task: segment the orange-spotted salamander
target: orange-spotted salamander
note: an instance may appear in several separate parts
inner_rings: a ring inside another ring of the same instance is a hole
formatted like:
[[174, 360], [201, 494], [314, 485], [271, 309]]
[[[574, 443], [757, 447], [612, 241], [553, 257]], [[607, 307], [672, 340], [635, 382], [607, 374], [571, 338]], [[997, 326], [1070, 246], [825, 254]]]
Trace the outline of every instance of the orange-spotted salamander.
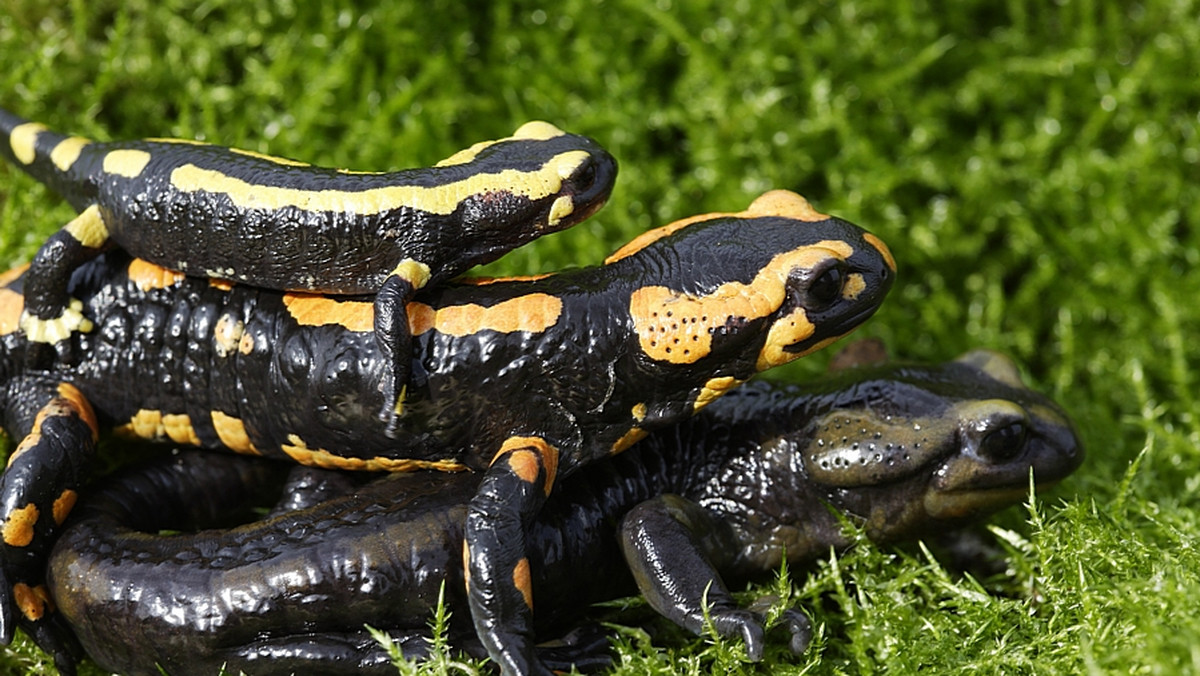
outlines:
[[70, 290], [95, 330], [70, 336], [74, 358], [37, 371], [23, 366], [31, 343], [18, 326], [24, 299], [20, 273], [0, 279], [0, 406], [7, 431], [20, 441], [0, 482], [0, 638], [9, 638], [18, 621], [50, 652], [63, 653], [42, 584], [44, 556], [86, 476], [101, 424], [132, 436], [290, 459], [312, 466], [364, 470], [473, 470], [481, 475], [465, 517], [465, 574], [470, 578], [470, 611], [483, 644], [508, 673], [544, 672], [533, 651], [533, 605], [527, 575], [526, 532], [558, 481], [588, 463], [619, 453], [652, 431], [679, 423], [752, 375], [819, 349], [854, 329], [875, 311], [892, 285], [895, 264], [884, 242], [851, 223], [816, 212], [799, 194], [776, 190], [759, 197], [743, 212], [692, 217], [640, 236], [600, 265], [532, 279], [427, 287], [406, 308], [413, 341], [406, 413], [394, 432], [376, 417], [386, 365], [374, 337], [372, 302], [220, 284], [167, 271], [113, 250], [78, 269]]
[[30, 341], [56, 345], [91, 324], [66, 292], [70, 274], [114, 242], [136, 257], [185, 273], [282, 290], [343, 294], [376, 294], [375, 328], [385, 360], [391, 364], [380, 415], [389, 422], [402, 412], [411, 340], [403, 310], [418, 289], [447, 280], [539, 237], [581, 222], [604, 204], [615, 182], [616, 162], [590, 138], [566, 133], [545, 122], [528, 122], [507, 138], [475, 144], [430, 167], [390, 172], [363, 172], [326, 168], [253, 152], [179, 139], [155, 139], [104, 143], [53, 132], [0, 109], [0, 154], [65, 197], [80, 214], [41, 246], [26, 277], [26, 308], [20, 324]]
[[[530, 528], [527, 566], [520, 569], [538, 600], [537, 636], [553, 639], [579, 619], [589, 604], [640, 590], [656, 610], [695, 633], [702, 631], [705, 609], [720, 634], [743, 637], [751, 659], [762, 656], [764, 615], [738, 606], [729, 593], [730, 584], [777, 571], [785, 557], [794, 566], [850, 544], [842, 519], [860, 524], [874, 541], [890, 541], [945, 531], [1027, 497], [1031, 472], [1039, 491], [1053, 485], [1080, 465], [1084, 453], [1067, 417], [1055, 404], [1023, 385], [1010, 359], [981, 350], [937, 366], [887, 365], [853, 369], [815, 385], [783, 387], [754, 382], [721, 398], [689, 421], [653, 433], [629, 451], [565, 479]], [[191, 528], [263, 497], [262, 486], [282, 483], [285, 467], [232, 455], [210, 460], [192, 453], [128, 475], [87, 498], [50, 556], [48, 589], [91, 656], [105, 669], [131, 674], [215, 675], [222, 668], [256, 675], [395, 673], [384, 652], [363, 627], [386, 629], [411, 658], [426, 653], [428, 625], [444, 582], [453, 646], [481, 654], [469, 623], [461, 559], [464, 520], [479, 483], [478, 475], [395, 474], [358, 488], [312, 483], [311, 472], [285, 492], [287, 507], [267, 519], [228, 529], [159, 536], [160, 529]], [[538, 653], [554, 669], [591, 666], [599, 657], [561, 647]], [[803, 651], [810, 632], [806, 614], [795, 608], [783, 614], [795, 651]]]

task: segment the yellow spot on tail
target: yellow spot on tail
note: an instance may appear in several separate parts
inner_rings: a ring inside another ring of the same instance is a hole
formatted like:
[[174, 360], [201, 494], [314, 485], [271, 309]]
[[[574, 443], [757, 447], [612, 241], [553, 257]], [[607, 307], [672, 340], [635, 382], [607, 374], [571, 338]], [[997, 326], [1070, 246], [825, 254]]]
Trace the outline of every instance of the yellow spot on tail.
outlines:
[[38, 621], [48, 612], [52, 612], [54, 607], [47, 589], [43, 584], [33, 588], [24, 583], [15, 583], [12, 590], [15, 603], [22, 614], [28, 621]]
[[295, 293], [290, 293], [283, 296], [283, 301], [290, 314], [297, 323], [308, 326], [338, 325], [355, 332], [370, 332], [374, 330], [374, 311], [371, 303], [362, 301], [341, 301], [325, 296]]
[[137, 178], [151, 161], [151, 154], [145, 150], [131, 149], [117, 149], [109, 152], [103, 159], [102, 168], [107, 173], [128, 178]]
[[229, 152], [258, 159], [284, 166], [305, 167], [310, 165], [305, 162], [274, 156], [253, 151], [234, 148], [229, 148]]
[[219, 439], [226, 447], [238, 453], [252, 455], [262, 455], [250, 440], [242, 420], [219, 411], [211, 411], [211, 421]]
[[448, 306], [436, 309], [422, 303], [410, 303], [407, 308], [412, 335], [419, 335], [431, 330], [447, 335], [459, 337], [470, 335], [486, 330], [502, 333], [522, 332], [539, 333], [555, 325], [562, 313], [562, 300], [556, 296], [540, 293], [533, 293], [510, 299], [489, 307], [472, 304]]
[[714, 333], [722, 329], [731, 320], [753, 320], [765, 317], [779, 309], [786, 297], [789, 273], [796, 268], [810, 269], [821, 262], [833, 258], [844, 260], [852, 254], [853, 248], [843, 241], [826, 240], [777, 255], [762, 269], [750, 283], [727, 282], [708, 295], [697, 297], [660, 286], [643, 287], [634, 291], [630, 299], [630, 311], [642, 350], [653, 359], [679, 364], [694, 363], [710, 353]]
[[741, 381], [730, 376], [712, 378], [706, 382], [697, 396], [693, 406], [694, 411], [698, 411], [722, 395], [729, 390], [741, 383]]
[[755, 199], [745, 211], [732, 213], [720, 212], [691, 216], [646, 232], [624, 245], [606, 259], [605, 264], [614, 262], [633, 254], [654, 242], [690, 225], [719, 218], [754, 218], [776, 216], [807, 222], [814, 222], [829, 219], [827, 215], [816, 212], [805, 198], [794, 192], [783, 190], [775, 190], [767, 192]]
[[465, 164], [472, 161], [484, 150], [495, 145], [511, 140], [546, 140], [564, 135], [564, 132], [550, 123], [538, 121], [532, 121], [526, 123], [517, 129], [510, 137], [499, 139], [479, 142], [452, 155], [438, 162], [435, 166], [442, 167]]
[[431, 271], [428, 265], [412, 259], [406, 259], [402, 261], [392, 270], [391, 275], [399, 277], [406, 281], [416, 289], [421, 289], [427, 284], [431, 276]]
[[514, 587], [520, 592], [527, 607], [532, 611], [533, 605], [530, 565], [527, 558], [522, 557], [517, 563], [513, 570], [512, 577]]
[[16, 159], [23, 164], [28, 165], [36, 159], [36, 141], [39, 134], [48, 129], [44, 124], [29, 122], [17, 126], [12, 131], [9, 138], [10, 146]]
[[189, 164], [174, 169], [170, 177], [171, 185], [182, 192], [202, 191], [226, 195], [235, 206], [248, 209], [275, 210], [290, 207], [313, 212], [345, 212], [361, 215], [374, 215], [402, 207], [412, 208], [439, 215], [448, 215], [456, 210], [464, 197], [494, 192], [505, 192], [537, 200], [556, 194], [562, 189], [562, 180], [591, 157], [584, 151], [567, 151], [550, 159], [541, 168], [529, 172], [511, 169], [489, 174], [475, 174], [458, 181], [435, 186], [395, 185], [356, 191], [322, 190], [309, 190], [254, 184], [215, 170], [205, 169]]
[[646, 403], [638, 403], [632, 408], [631, 413], [635, 420], [639, 422], [643, 421], [645, 419], [648, 409]]
[[74, 136], [65, 139], [58, 143], [51, 152], [49, 157], [52, 163], [61, 171], [65, 172], [69, 170], [78, 159], [84, 147], [92, 142], [88, 139]]
[[894, 273], [897, 269], [896, 262], [887, 245], [880, 239], [876, 236], [870, 233], [865, 233], [863, 236], [866, 241], [878, 250], [883, 257], [886, 264]]
[[52, 508], [52, 515], [56, 525], [61, 525], [70, 513], [76, 503], [78, 495], [74, 490], [66, 489], [60, 495], [54, 502]]
[[127, 274], [129, 278], [140, 290], [145, 291], [168, 288], [182, 281], [187, 277], [182, 273], [168, 269], [141, 259], [134, 259], [128, 266]]
[[310, 449], [298, 435], [288, 434], [289, 443], [281, 445], [281, 450], [294, 460], [304, 465], [329, 469], [365, 471], [407, 472], [421, 470], [432, 470], [448, 472], [466, 471], [469, 467], [453, 459], [428, 460], [384, 457], [362, 458], [339, 456], [323, 449]]
[[19, 330], [21, 317], [24, 311], [23, 295], [10, 289], [0, 287], [0, 336], [6, 336]]
[[84, 147], [92, 142], [90, 140], [82, 137], [73, 136], [62, 140], [52, 149], [49, 155], [49, 159], [59, 171], [65, 172], [71, 170], [70, 169], [78, 159]]
[[0, 531], [4, 543], [13, 547], [25, 547], [32, 542], [34, 535], [34, 527], [39, 517], [39, 510], [32, 502], [23, 507], [12, 510], [8, 515]]
[[98, 248], [102, 246], [108, 241], [109, 233], [104, 223], [102, 213], [97, 205], [92, 205], [79, 214], [63, 228], [84, 246], [90, 248]]

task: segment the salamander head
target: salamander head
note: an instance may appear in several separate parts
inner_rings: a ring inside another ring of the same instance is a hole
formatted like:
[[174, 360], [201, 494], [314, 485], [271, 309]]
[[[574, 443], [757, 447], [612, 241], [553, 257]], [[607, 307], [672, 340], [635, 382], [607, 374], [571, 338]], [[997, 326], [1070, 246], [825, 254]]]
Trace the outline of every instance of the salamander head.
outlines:
[[[821, 386], [822, 414], [794, 414], [803, 426], [773, 443], [775, 459], [765, 461], [772, 476], [793, 475], [786, 483], [793, 485], [800, 479], [829, 506], [864, 524], [871, 539], [889, 541], [947, 529], [1021, 501], [1028, 497], [1031, 473], [1038, 491], [1049, 489], [1079, 466], [1085, 454], [1067, 415], [1051, 401], [1024, 386], [1012, 361], [994, 352], [975, 351], [948, 363], [932, 367], [891, 366], [848, 374], [854, 381], [837, 380]], [[793, 499], [781, 492], [774, 499], [787, 506]], [[798, 509], [793, 503], [782, 512]]]
[[895, 261], [882, 241], [849, 222], [817, 213], [799, 194], [776, 190], [757, 199], [747, 211], [736, 214], [715, 214], [689, 219], [648, 233], [610, 257], [609, 263], [640, 257], [667, 261], [644, 267], [668, 271], [632, 291], [630, 310], [643, 352], [661, 362], [693, 363], [712, 354], [725, 361], [735, 359], [747, 362], [735, 370], [739, 379], [803, 356], [847, 334], [874, 313], [891, 287], [895, 273]]
[[455, 275], [474, 265], [490, 262], [505, 253], [543, 235], [568, 228], [588, 218], [606, 202], [616, 181], [617, 167], [615, 159], [597, 143], [588, 137], [567, 133], [548, 123], [535, 121], [524, 124], [508, 138], [476, 144], [438, 163], [438, 168], [446, 174], [467, 176], [470, 187], [465, 196], [458, 194], [457, 210], [463, 217], [461, 231], [453, 233], [453, 240], [444, 242], [445, 246], [460, 247], [459, 260], [444, 277]]

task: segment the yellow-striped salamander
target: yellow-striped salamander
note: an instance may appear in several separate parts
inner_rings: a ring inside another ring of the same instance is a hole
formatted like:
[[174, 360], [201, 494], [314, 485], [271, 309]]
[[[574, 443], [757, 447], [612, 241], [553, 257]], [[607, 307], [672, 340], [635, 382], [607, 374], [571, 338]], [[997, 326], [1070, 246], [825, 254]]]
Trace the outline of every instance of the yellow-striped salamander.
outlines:
[[[617, 252], [603, 265], [526, 280], [429, 286], [407, 308], [413, 343], [407, 410], [393, 436], [376, 416], [385, 364], [372, 333], [372, 303], [224, 285], [159, 269], [114, 250], [78, 270], [71, 291], [96, 329], [71, 335], [79, 361], [36, 372], [20, 367], [31, 342], [15, 328], [23, 303], [20, 278], [0, 289], [0, 402], [8, 431], [21, 441], [0, 482], [0, 560], [8, 583], [0, 591], [18, 600], [21, 621], [37, 635], [47, 611], [39, 590], [44, 554], [85, 473], [100, 423], [139, 437], [283, 458], [313, 466], [365, 470], [473, 470], [483, 474], [466, 518], [464, 555], [477, 631], [510, 674], [533, 670], [532, 615], [524, 534], [558, 479], [591, 462], [622, 451], [651, 431], [679, 422], [754, 374], [809, 353], [848, 333], [874, 312], [893, 283], [895, 263], [882, 241], [848, 222], [818, 213], [799, 195], [779, 190], [760, 197], [744, 212], [690, 218], [649, 233]], [[3, 628], [11, 635], [14, 615], [6, 598]]]
[[80, 214], [41, 247], [26, 278], [26, 309], [20, 325], [32, 341], [55, 344], [89, 325], [65, 290], [72, 271], [114, 242], [136, 257], [185, 273], [282, 290], [343, 294], [377, 294], [374, 327], [395, 378], [385, 379], [384, 419], [393, 420], [402, 405], [408, 365], [411, 340], [402, 310], [418, 288], [457, 276], [542, 235], [575, 225], [603, 206], [616, 177], [616, 161], [590, 138], [565, 133], [544, 121], [527, 123], [508, 138], [478, 143], [429, 168], [377, 173], [324, 168], [258, 153], [183, 140], [161, 139], [100, 143], [51, 131], [0, 109], [0, 153], [66, 198]]
[[[1050, 487], [1077, 467], [1084, 455], [1067, 417], [1055, 404], [1024, 386], [1008, 358], [981, 350], [937, 366], [880, 366], [849, 371], [818, 385], [787, 388], [754, 383], [731, 393], [681, 425], [654, 433], [628, 452], [566, 479], [530, 529], [528, 574], [538, 603], [538, 635], [556, 638], [592, 604], [640, 589], [655, 609], [695, 633], [703, 629], [705, 593], [712, 622], [721, 634], [744, 637], [750, 658], [762, 656], [764, 616], [736, 605], [728, 584], [776, 572], [785, 557], [794, 567], [850, 543], [841, 518], [858, 523], [878, 542], [948, 530], [1027, 497], [1031, 472], [1039, 490]], [[387, 630], [412, 657], [425, 653], [427, 626], [444, 580], [454, 646], [479, 654], [467, 616], [460, 557], [463, 521], [479, 478], [472, 475], [396, 475], [315, 504], [230, 530], [159, 537], [160, 528], [189, 528], [262, 496], [262, 485], [283, 480], [280, 466], [228, 455], [213, 463], [192, 454], [131, 474], [86, 498], [50, 558], [49, 591], [92, 657], [105, 669], [131, 674], [215, 675], [222, 667], [259, 676], [296, 673], [396, 673], [363, 624]], [[808, 618], [798, 609], [784, 612], [794, 651], [803, 651], [809, 634]], [[559, 651], [540, 654], [554, 668], [593, 664], [596, 657]], [[290, 504], [304, 505], [321, 494], [311, 484], [286, 492]]]

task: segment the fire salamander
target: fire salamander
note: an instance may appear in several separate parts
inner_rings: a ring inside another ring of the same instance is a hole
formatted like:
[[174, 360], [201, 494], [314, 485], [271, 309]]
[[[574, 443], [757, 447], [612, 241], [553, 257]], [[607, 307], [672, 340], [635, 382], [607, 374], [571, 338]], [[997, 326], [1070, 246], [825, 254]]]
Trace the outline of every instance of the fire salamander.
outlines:
[[[727, 584], [777, 571], [784, 558], [797, 565], [849, 544], [842, 518], [860, 524], [874, 541], [889, 541], [945, 531], [1026, 497], [1031, 473], [1040, 491], [1053, 485], [1080, 465], [1084, 454], [1064, 412], [1023, 385], [1011, 360], [981, 350], [938, 366], [879, 366], [851, 370], [815, 386], [782, 388], [756, 382], [729, 394], [680, 426], [654, 433], [628, 452], [564, 480], [530, 530], [528, 566], [520, 569], [538, 599], [538, 635], [558, 637], [592, 604], [639, 589], [657, 611], [695, 633], [703, 628], [705, 594], [712, 622], [721, 634], [743, 637], [750, 658], [763, 655], [764, 616], [736, 605]], [[463, 576], [458, 563], [468, 502], [479, 484], [477, 475], [392, 475], [314, 505], [229, 530], [158, 536], [160, 528], [189, 528], [262, 496], [261, 487], [285, 474], [278, 465], [229, 455], [214, 463], [192, 454], [133, 473], [86, 498], [50, 557], [49, 591], [90, 655], [105, 669], [127, 674], [215, 675], [222, 669], [259, 676], [296, 673], [396, 673], [363, 624], [387, 630], [411, 657], [427, 651], [427, 626], [443, 583], [452, 623], [467, 616]], [[563, 669], [604, 659], [563, 647], [538, 653], [548, 665]], [[783, 614], [795, 651], [804, 651], [810, 633], [806, 614], [795, 608]], [[469, 623], [451, 625], [452, 644], [479, 655]], [[322, 495], [307, 480], [285, 494], [289, 505], [303, 505]]]
[[407, 410], [393, 436], [376, 416], [385, 366], [373, 335], [372, 303], [223, 285], [166, 271], [113, 250], [77, 271], [71, 291], [96, 329], [71, 336], [79, 361], [36, 372], [20, 366], [32, 343], [16, 328], [23, 304], [21, 277], [0, 283], [0, 404], [6, 427], [20, 441], [0, 481], [0, 570], [4, 575], [0, 636], [8, 639], [18, 621], [54, 653], [61, 647], [41, 583], [45, 553], [84, 479], [101, 423], [135, 436], [290, 459], [312, 466], [364, 470], [476, 470], [482, 475], [466, 516], [463, 555], [476, 629], [509, 674], [534, 671], [532, 614], [525, 532], [560, 478], [593, 461], [621, 452], [655, 429], [676, 424], [754, 374], [819, 349], [852, 330], [874, 312], [894, 282], [894, 260], [880, 239], [845, 221], [818, 213], [800, 195], [778, 190], [761, 196], [745, 212], [694, 217], [648, 232], [609, 257], [605, 264], [532, 279], [426, 287], [406, 309], [413, 339]]
[[599, 208], [611, 192], [617, 171], [614, 159], [589, 138], [565, 133], [544, 121], [527, 123], [508, 138], [478, 143], [429, 168], [380, 173], [328, 169], [253, 152], [182, 140], [160, 139], [105, 143], [59, 134], [0, 109], [0, 154], [62, 195], [81, 213], [38, 250], [25, 282], [26, 309], [20, 324], [30, 341], [54, 344], [91, 325], [65, 291], [72, 271], [114, 242], [144, 260], [187, 273], [281, 290], [345, 294], [376, 293], [375, 329], [393, 377], [384, 380], [385, 402], [380, 415], [391, 422], [402, 410], [411, 339], [402, 309], [420, 287], [449, 279], [538, 237], [577, 224]]

